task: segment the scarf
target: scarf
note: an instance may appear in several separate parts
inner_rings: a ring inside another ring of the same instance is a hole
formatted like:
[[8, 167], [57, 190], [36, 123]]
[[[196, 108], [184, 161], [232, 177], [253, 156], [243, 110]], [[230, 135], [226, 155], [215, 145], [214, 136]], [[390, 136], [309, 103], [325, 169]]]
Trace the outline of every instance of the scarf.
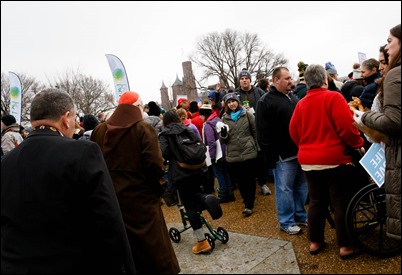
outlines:
[[230, 114], [231, 118], [234, 122], [237, 122], [239, 118], [241, 113], [242, 113], [242, 109], [239, 110], [235, 112], [231, 112]]

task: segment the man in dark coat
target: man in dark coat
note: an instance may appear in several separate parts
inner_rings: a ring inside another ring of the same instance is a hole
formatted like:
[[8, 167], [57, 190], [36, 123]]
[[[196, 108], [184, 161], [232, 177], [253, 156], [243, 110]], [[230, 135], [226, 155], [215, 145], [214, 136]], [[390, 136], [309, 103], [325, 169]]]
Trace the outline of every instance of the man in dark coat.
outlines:
[[290, 92], [292, 83], [293, 83], [289, 70], [284, 67], [278, 67], [273, 70], [272, 83], [269, 93], [265, 93], [257, 103], [256, 118], [256, 125], [258, 142], [266, 160], [267, 168], [273, 169], [274, 173], [276, 202], [277, 213], [280, 230], [287, 232], [289, 234], [298, 234], [302, 232], [300, 225], [306, 226], [307, 217], [307, 213], [304, 206], [307, 199], [308, 191], [307, 182], [297, 158], [298, 148], [290, 136], [289, 131], [289, 124], [296, 105], [299, 100], [295, 95]]
[[30, 114], [33, 131], [21, 144], [1, 159], [1, 274], [39, 273], [43, 274], [78, 273], [82, 274], [89, 273], [136, 273], [122, 216], [107, 167], [98, 146], [90, 142], [80, 142], [72, 139], [75, 127], [76, 110], [72, 99], [66, 92], [51, 88], [39, 92], [32, 101]]
[[162, 192], [160, 181], [164, 173], [163, 159], [156, 131], [150, 124], [144, 121], [142, 111], [143, 107], [142, 101], [137, 93], [129, 91], [121, 95], [118, 106], [110, 118], [105, 122], [97, 126], [92, 132], [91, 139], [100, 146], [110, 172], [123, 215], [126, 228], [132, 251], [134, 261], [139, 274], [176, 274], [181, 271], [170, 239], [162, 210], [160, 205]]

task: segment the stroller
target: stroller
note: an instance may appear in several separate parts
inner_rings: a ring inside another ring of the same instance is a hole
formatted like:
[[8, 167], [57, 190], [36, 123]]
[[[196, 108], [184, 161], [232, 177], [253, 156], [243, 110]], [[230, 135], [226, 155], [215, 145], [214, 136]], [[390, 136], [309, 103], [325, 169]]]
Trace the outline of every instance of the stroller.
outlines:
[[[217, 199], [214, 195], [210, 194], [204, 195], [206, 194], [198, 193], [197, 197], [199, 201], [199, 208], [198, 210], [200, 214], [201, 224], [206, 226], [210, 233], [205, 233], [205, 236], [213, 250], [215, 247], [215, 240], [219, 240], [224, 244], [229, 241], [229, 234], [223, 227], [218, 227], [215, 231], [207, 220], [202, 216], [202, 211], [206, 209], [214, 220], [220, 218], [222, 215], [222, 210], [220, 205]], [[191, 228], [191, 226], [188, 221], [188, 217], [184, 207], [181, 201], [179, 192], [177, 191], [178, 202], [177, 206], [180, 212], [181, 218], [183, 225], [183, 229], [179, 230], [179, 229], [173, 227], [169, 229], [169, 235], [172, 241], [176, 243], [179, 243], [181, 239], [181, 233]]]

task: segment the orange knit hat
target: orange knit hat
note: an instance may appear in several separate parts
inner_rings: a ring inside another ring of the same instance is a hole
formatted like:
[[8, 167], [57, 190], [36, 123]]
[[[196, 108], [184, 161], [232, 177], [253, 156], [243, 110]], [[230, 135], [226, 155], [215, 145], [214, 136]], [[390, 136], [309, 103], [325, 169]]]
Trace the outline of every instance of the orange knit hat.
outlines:
[[138, 106], [138, 105], [142, 105], [142, 101], [138, 93], [130, 91], [126, 91], [128, 92], [124, 92], [120, 97], [118, 104], [126, 104]]

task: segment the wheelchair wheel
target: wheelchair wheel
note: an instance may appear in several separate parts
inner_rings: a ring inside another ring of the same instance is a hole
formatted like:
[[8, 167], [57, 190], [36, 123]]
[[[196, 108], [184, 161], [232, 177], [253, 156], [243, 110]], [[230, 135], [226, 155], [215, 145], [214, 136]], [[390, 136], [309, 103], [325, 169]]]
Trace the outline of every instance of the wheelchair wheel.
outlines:
[[352, 199], [348, 206], [346, 214], [346, 225], [349, 236], [355, 242], [357, 246], [371, 255], [379, 257], [385, 257], [390, 256], [400, 251], [401, 247], [401, 243], [397, 240], [391, 239], [386, 236], [386, 212], [385, 191], [383, 188], [379, 188], [376, 184], [371, 184], [361, 189]]
[[179, 243], [181, 239], [180, 231], [177, 229], [173, 227], [169, 229], [169, 236], [172, 241], [176, 243]]
[[209, 243], [212, 249], [212, 251], [215, 247], [215, 240], [209, 233], [205, 233], [205, 236]]
[[221, 237], [221, 241], [223, 244], [227, 243], [229, 239], [229, 235], [227, 231], [223, 228], [222, 227], [218, 227], [216, 231], [220, 236]]

